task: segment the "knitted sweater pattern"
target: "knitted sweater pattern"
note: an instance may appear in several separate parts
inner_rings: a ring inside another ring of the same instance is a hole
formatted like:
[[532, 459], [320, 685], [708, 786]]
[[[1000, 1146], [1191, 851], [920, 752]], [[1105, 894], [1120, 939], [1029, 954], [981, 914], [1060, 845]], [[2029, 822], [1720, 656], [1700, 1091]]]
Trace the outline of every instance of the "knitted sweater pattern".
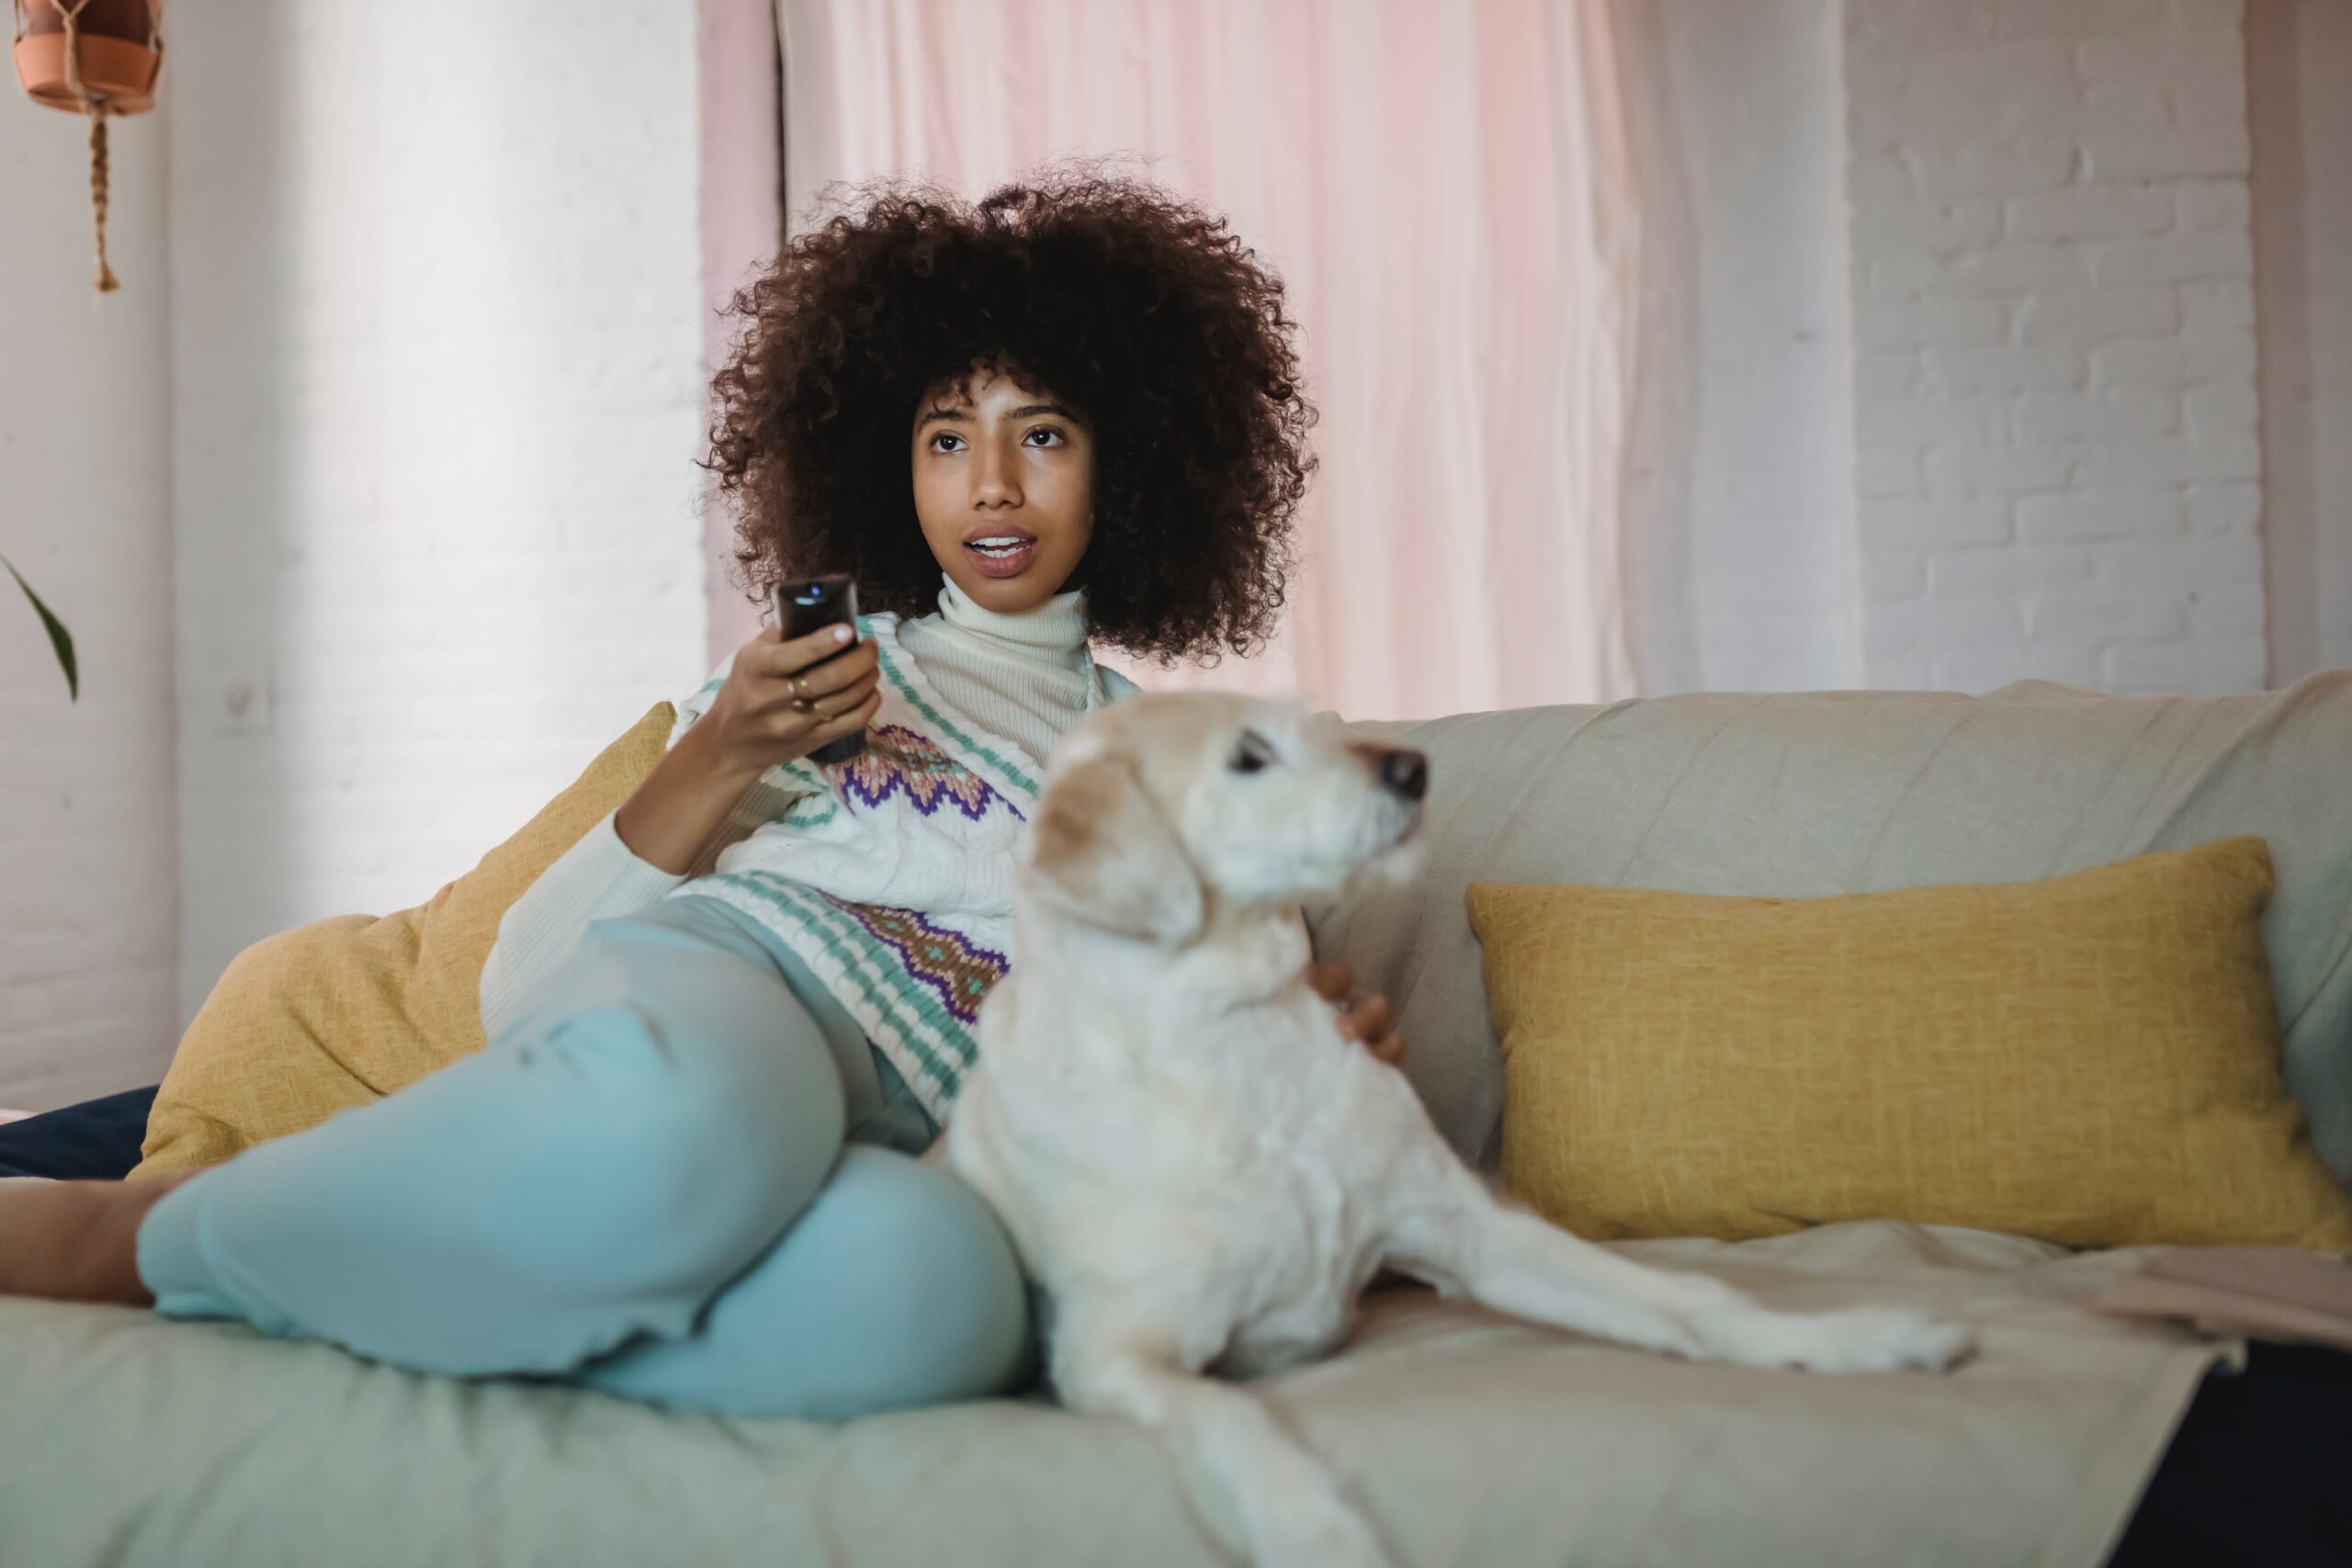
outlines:
[[[899, 642], [897, 617], [880, 614], [861, 620], [861, 633], [877, 645], [881, 703], [859, 757], [827, 766], [805, 759], [771, 772], [763, 783], [787, 803], [779, 814], [720, 854], [713, 870], [676, 892], [718, 898], [761, 922], [792, 950], [867, 1033], [936, 1118], [944, 1120], [975, 1053], [974, 1029], [980, 1002], [1010, 968], [1012, 854], [1041, 789], [1035, 763], [1016, 745], [986, 730], [942, 701]], [[1089, 712], [1134, 691], [1125, 678], [1096, 664], [1089, 671]], [[704, 713], [722, 682], [717, 676], [681, 706], [672, 741]]]

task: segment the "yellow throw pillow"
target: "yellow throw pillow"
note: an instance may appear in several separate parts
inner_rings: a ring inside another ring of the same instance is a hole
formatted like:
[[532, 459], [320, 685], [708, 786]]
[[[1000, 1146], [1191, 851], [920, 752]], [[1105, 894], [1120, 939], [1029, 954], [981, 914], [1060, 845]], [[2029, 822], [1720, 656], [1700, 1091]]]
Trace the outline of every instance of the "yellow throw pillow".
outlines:
[[560, 855], [633, 792], [664, 752], [674, 713], [662, 703], [597, 757], [576, 781], [515, 834], [423, 906], [384, 917], [347, 916], [322, 920], [258, 942], [232, 961], [186, 1033], [158, 1091], [135, 1177], [218, 1163], [251, 1145], [308, 1128], [338, 1111], [387, 1095], [483, 1046], [478, 995], [481, 974], [505, 909]]
[[2312, 1151], [2303, 1115], [2280, 1081], [2278, 1029], [2258, 919], [2274, 881], [2264, 840], [2239, 838], [2040, 881], [1783, 900], [1592, 887], [1472, 885], [1467, 895], [1506, 1065], [1501, 1168], [1506, 1184], [1555, 1222], [1589, 1237], [1769, 1236], [1829, 1222], [1886, 1217], [2022, 1234], [2081, 1248], [2141, 1244], [2267, 1244], [2352, 1250], [2352, 1205]]

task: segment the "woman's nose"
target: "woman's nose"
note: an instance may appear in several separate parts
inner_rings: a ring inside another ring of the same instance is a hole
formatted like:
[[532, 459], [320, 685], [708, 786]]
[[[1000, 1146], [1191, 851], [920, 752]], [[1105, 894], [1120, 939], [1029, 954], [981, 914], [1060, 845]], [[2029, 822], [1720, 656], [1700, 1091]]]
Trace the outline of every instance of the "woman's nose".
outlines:
[[1023, 500], [1012, 461], [994, 442], [982, 442], [974, 471], [973, 504], [978, 507], [1018, 506]]

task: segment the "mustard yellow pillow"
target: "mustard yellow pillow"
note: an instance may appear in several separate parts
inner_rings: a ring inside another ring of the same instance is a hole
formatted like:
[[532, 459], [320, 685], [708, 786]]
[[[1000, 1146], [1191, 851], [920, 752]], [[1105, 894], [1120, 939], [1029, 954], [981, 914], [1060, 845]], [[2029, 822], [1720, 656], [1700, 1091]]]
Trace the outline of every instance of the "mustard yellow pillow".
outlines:
[[2037, 881], [1788, 900], [1588, 887], [1473, 885], [1467, 897], [1505, 1058], [1504, 1182], [1555, 1222], [1589, 1237], [1762, 1237], [1833, 1221], [1888, 1217], [2018, 1233], [2074, 1247], [2245, 1243], [2352, 1250], [2352, 1205], [2312, 1153], [2302, 1115], [2279, 1077], [2278, 1028], [2257, 919], [2274, 882], [2265, 842], [2241, 838]]
[[341, 1110], [379, 1098], [484, 1046], [477, 998], [481, 974], [504, 911], [552, 862], [630, 795], [663, 753], [674, 714], [662, 703], [599, 755], [578, 779], [520, 830], [423, 906], [383, 917], [346, 916], [319, 921], [256, 942], [232, 961], [187, 1030], [157, 1093], [135, 1177], [218, 1163], [251, 1145], [312, 1126]]

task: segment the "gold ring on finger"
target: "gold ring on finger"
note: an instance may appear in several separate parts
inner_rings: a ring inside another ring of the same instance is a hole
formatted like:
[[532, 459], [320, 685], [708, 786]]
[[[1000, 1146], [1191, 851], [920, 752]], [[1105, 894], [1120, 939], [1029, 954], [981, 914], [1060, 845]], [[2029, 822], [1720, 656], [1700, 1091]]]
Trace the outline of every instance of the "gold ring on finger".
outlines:
[[808, 698], [797, 694], [792, 698], [789, 705], [797, 714], [807, 715], [815, 712], [815, 705]]

